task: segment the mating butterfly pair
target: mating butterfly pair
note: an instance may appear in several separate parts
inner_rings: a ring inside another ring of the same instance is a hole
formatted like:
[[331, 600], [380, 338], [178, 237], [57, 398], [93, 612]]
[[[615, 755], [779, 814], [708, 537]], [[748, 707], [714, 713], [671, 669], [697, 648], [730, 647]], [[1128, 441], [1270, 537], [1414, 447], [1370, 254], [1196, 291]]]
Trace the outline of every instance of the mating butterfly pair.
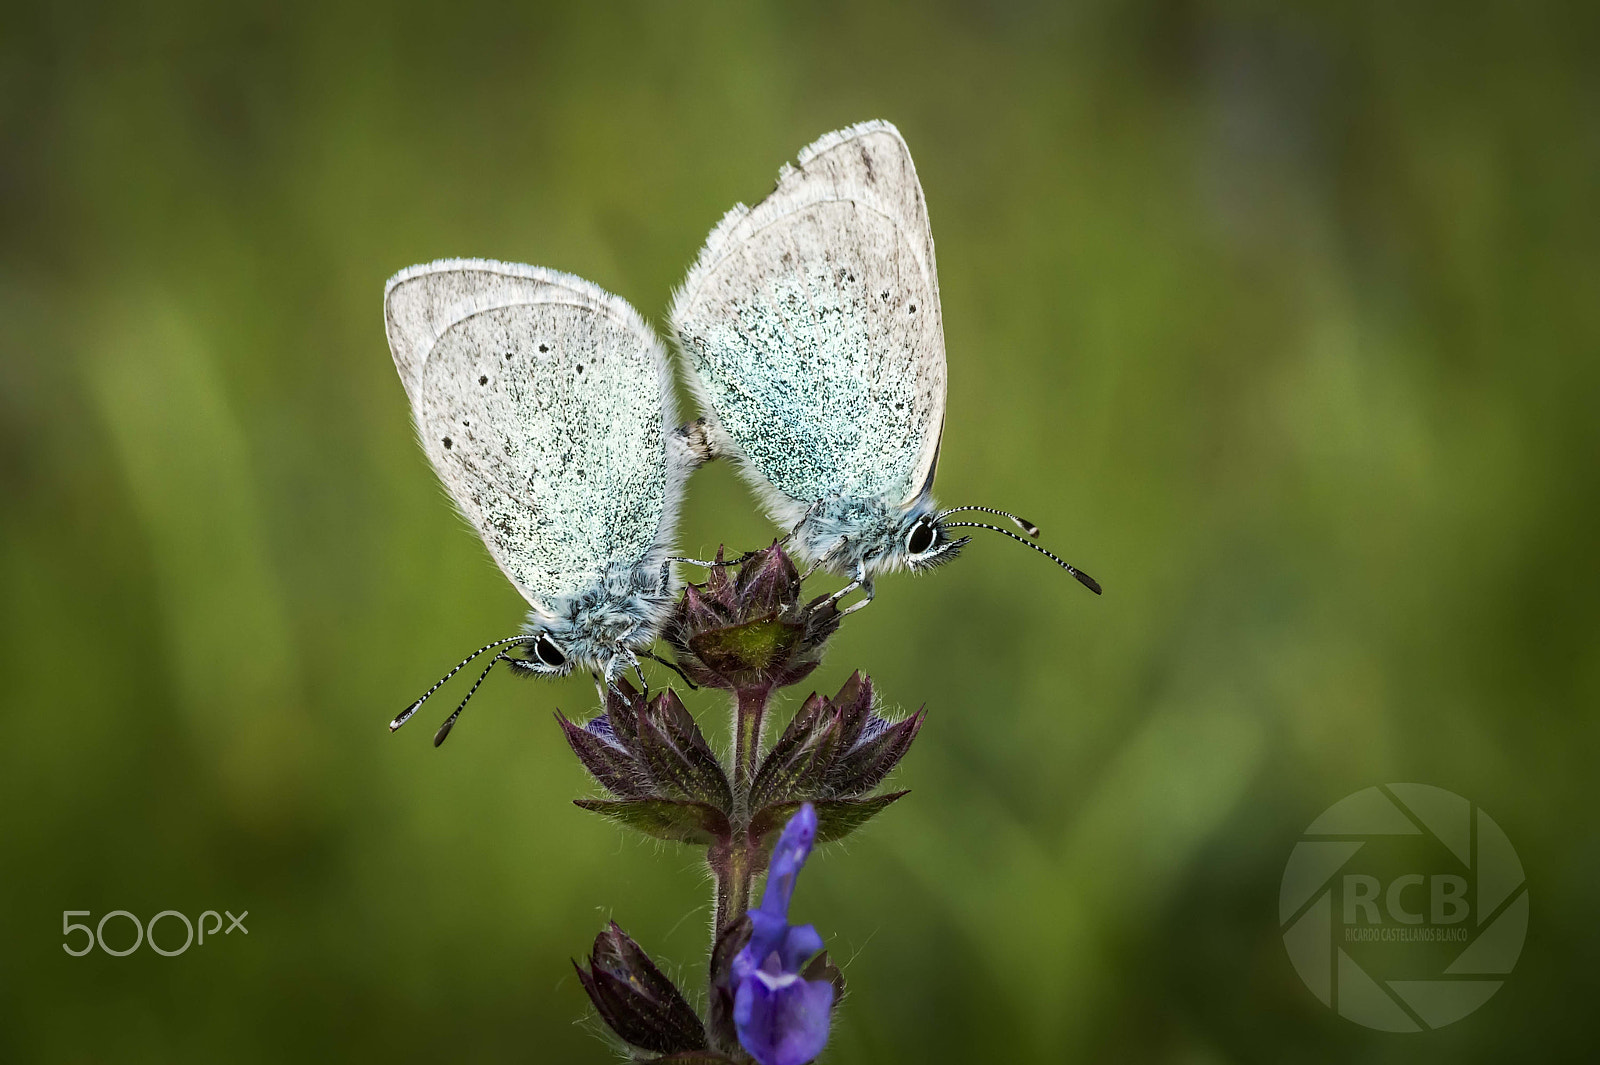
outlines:
[[[1021, 536], [991, 524], [946, 520], [960, 510], [1006, 516], [1031, 538], [1039, 531], [1024, 520], [984, 506], [938, 510], [932, 498], [946, 398], [946, 368], [934, 247], [923, 194], [906, 144], [892, 125], [878, 120], [826, 135], [781, 170], [776, 190], [753, 208], [735, 206], [713, 231], [672, 304], [671, 328], [705, 421], [679, 430], [667, 350], [633, 306], [583, 279], [543, 268], [481, 260], [446, 260], [409, 268], [389, 280], [385, 295], [386, 335], [425, 451], [455, 501], [531, 608], [523, 633], [480, 647], [390, 724], [397, 729], [451, 676], [482, 654], [497, 651], [477, 683], [501, 660], [516, 672], [556, 675], [587, 668], [609, 682], [649, 651], [679, 590], [672, 553], [676, 515], [688, 474], [709, 456], [728, 456], [751, 483], [801, 559], [850, 578], [834, 599], [861, 590], [855, 610], [872, 600], [875, 576], [901, 568], [924, 569], [948, 560], [969, 540], [949, 530], [982, 527], [1011, 537], [1050, 557], [1097, 594], [1094, 580]], [[459, 706], [435, 736], [441, 743], [462, 710]]]

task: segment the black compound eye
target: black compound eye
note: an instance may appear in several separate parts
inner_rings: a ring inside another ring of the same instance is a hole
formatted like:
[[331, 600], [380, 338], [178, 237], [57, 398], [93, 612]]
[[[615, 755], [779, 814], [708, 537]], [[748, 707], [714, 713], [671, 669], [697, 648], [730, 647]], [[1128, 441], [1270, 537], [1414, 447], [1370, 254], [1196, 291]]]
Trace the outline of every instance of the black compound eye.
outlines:
[[934, 544], [936, 537], [934, 528], [929, 522], [921, 521], [913, 526], [908, 535], [906, 545], [908, 552], [914, 555], [919, 555], [929, 550]]
[[555, 644], [546, 636], [541, 635], [535, 642], [533, 648], [534, 654], [540, 663], [551, 668], [558, 668], [566, 664], [566, 657]]

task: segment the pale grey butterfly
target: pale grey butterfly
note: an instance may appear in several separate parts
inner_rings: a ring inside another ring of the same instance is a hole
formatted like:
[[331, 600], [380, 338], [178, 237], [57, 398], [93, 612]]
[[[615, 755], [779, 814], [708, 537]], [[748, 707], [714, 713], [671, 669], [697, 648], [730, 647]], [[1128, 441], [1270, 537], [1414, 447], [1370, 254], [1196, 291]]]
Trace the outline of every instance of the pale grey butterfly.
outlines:
[[716, 453], [731, 456], [804, 559], [852, 578], [834, 599], [860, 588], [864, 596], [850, 611], [871, 601], [875, 576], [899, 569], [924, 570], [951, 559], [971, 537], [951, 538], [950, 528], [981, 528], [1001, 533], [1046, 555], [1098, 595], [1096, 581], [1041, 547], [996, 525], [945, 520], [956, 512], [981, 511], [1006, 517], [1034, 538], [1039, 529], [1012, 514], [979, 505], [939, 510], [931, 497], [944, 417], [946, 366], [934, 248], [924, 197], [909, 151], [894, 125], [875, 120], [828, 134], [800, 152], [796, 166], [783, 166], [774, 192], [751, 209], [737, 204], [714, 229], [673, 302], [670, 319]]
[[660, 340], [629, 303], [578, 277], [533, 266], [471, 259], [439, 261], [402, 270], [385, 285], [387, 340], [412, 409], [420, 444], [459, 509], [482, 538], [491, 556], [531, 606], [523, 632], [486, 645], [466, 658], [390, 724], [396, 730], [446, 681], [480, 655], [497, 652], [435, 739], [440, 744], [489, 670], [502, 660], [517, 674], [558, 676], [581, 667], [610, 681], [648, 652], [677, 592], [668, 553], [685, 478], [699, 458], [676, 426], [671, 370]]

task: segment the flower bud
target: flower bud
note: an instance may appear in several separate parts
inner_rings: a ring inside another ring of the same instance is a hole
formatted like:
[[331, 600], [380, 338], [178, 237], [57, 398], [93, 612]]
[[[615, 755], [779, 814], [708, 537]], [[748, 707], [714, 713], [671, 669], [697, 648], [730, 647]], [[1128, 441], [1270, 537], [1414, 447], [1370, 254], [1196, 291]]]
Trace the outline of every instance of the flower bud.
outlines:
[[708, 1045], [705, 1030], [701, 1020], [678, 989], [614, 921], [596, 938], [587, 969], [574, 961], [577, 976], [603, 1021], [622, 1039], [633, 1046], [664, 1055], [704, 1051]]
[[742, 562], [713, 565], [704, 584], [689, 586], [664, 631], [682, 670], [697, 684], [734, 691], [766, 691], [802, 680], [819, 664], [826, 639], [837, 630], [841, 614], [825, 596], [802, 603], [800, 574], [776, 541], [770, 548], [750, 554]]

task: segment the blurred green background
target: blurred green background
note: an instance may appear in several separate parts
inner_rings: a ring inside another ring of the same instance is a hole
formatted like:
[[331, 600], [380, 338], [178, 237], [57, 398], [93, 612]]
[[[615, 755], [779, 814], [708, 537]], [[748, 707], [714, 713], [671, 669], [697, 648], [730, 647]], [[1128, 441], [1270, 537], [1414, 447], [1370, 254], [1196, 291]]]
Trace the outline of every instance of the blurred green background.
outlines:
[[[428, 746], [434, 717], [391, 738], [385, 722], [463, 653], [517, 625], [524, 605], [449, 506], [417, 446], [382, 332], [381, 285], [399, 267], [448, 255], [545, 263], [596, 280], [660, 321], [671, 289], [722, 211], [767, 192], [779, 166], [820, 133], [873, 116], [896, 121], [916, 154], [938, 243], [951, 383], [939, 498], [1017, 508], [1108, 589], [1103, 600], [996, 536], [928, 579], [894, 578], [836, 640], [816, 687], [865, 668], [894, 707], [930, 706], [929, 724], [896, 779], [914, 794], [806, 871], [796, 906], [846, 962], [852, 990], [827, 1061], [1474, 1062], [1584, 1058], [1595, 1043], [1599, 631], [1595, 479], [1600, 451], [1600, 86], [1595, 5], [1168, 3], [826, 5], [218, 4], [173, 1], [147, 5], [13, 4], [0, 37], [0, 700], [0, 1057], [7, 1061], [609, 1061], [568, 964], [611, 916], [698, 987], [710, 912], [693, 852], [634, 841], [567, 801], [591, 791], [549, 715], [592, 710], [590, 683], [492, 680], [443, 750]], [[1435, 783], [1483, 804], [1516, 844], [1531, 881], [1534, 920], [1518, 971], [1494, 1000], [1454, 1027], [1410, 1038], [1363, 1030], [1318, 1005], [1288, 965], [1275, 920], [1279, 878], [1293, 841], [1329, 803], [1391, 779]], [[248, 930], [175, 957], [66, 957], [56, 921], [65, 910], [249, 910]], [[731, 471], [713, 465], [692, 480], [682, 543], [692, 553], [772, 536]], [[727, 730], [715, 698], [696, 697], [708, 730]]]

